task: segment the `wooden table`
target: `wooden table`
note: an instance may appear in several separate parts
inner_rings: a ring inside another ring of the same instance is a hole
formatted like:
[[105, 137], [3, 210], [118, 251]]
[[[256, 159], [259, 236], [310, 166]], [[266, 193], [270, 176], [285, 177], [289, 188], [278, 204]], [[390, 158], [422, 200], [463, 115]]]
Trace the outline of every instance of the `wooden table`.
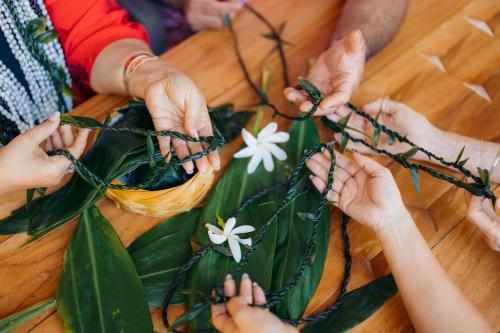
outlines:
[[[362, 85], [353, 100], [358, 106], [379, 97], [388, 96], [405, 103], [428, 116], [430, 120], [441, 128], [486, 140], [500, 142], [500, 3], [496, 0], [412, 0], [407, 19], [394, 42], [368, 63]], [[480, 232], [466, 220], [463, 191], [422, 174], [422, 196], [417, 197], [412, 186], [409, 172], [387, 160], [382, 161], [389, 166], [397, 180], [405, 201], [422, 233], [448, 273], [496, 330], [500, 330], [500, 256], [487, 247]], [[61, 270], [63, 252], [75, 226], [74, 221], [58, 229], [35, 243], [25, 246], [26, 234], [0, 238], [0, 318], [54, 295]], [[232, 49], [228, 31], [199, 33], [166, 54], [164, 59], [189, 75], [200, 88], [211, 106], [231, 101], [239, 105], [251, 104], [257, 100], [244, 81]], [[256, 0], [252, 3], [275, 24], [287, 21], [285, 38], [292, 43], [286, 50], [290, 63], [292, 79], [306, 72], [308, 59], [318, 55], [325, 47], [341, 8], [341, 1], [327, 0], [302, 1]], [[276, 74], [269, 94], [281, 110], [289, 107], [282, 97], [278, 60], [276, 56], [266, 60], [265, 56], [274, 45], [259, 35], [267, 30], [246, 12], [236, 18], [235, 26], [239, 33], [243, 51], [253, 77], [258, 80], [263, 64], [274, 67]], [[372, 232], [353, 222], [350, 227], [353, 261], [351, 288], [356, 288], [389, 271], [379, 244]], [[307, 311], [319, 311], [335, 299], [342, 273], [341, 241], [339, 237], [338, 214], [333, 214], [328, 258], [321, 284]], [[414, 331], [400, 299], [397, 295], [368, 320], [352, 331], [358, 332], [410, 332]], [[115, 227], [126, 245], [162, 220], [138, 216], [119, 210], [106, 198], [97, 205]], [[123, 97], [97, 96], [78, 107], [74, 112], [102, 119], [111, 109], [124, 103]], [[62, 332], [63, 328], [55, 311], [49, 311], [18, 328], [14, 332]], [[16, 193], [0, 198], [0, 216], [8, 215], [10, 210], [22, 204], [25, 193]], [[490, 36], [469, 24], [464, 17], [484, 20], [496, 35]], [[490, 97], [488, 101], [466, 87], [464, 82], [482, 86]], [[439, 56], [447, 71], [441, 71], [428, 61], [425, 56]], [[224, 164], [241, 142], [236, 142], [223, 149]], [[155, 329], [163, 331], [157, 310], [153, 310]]]

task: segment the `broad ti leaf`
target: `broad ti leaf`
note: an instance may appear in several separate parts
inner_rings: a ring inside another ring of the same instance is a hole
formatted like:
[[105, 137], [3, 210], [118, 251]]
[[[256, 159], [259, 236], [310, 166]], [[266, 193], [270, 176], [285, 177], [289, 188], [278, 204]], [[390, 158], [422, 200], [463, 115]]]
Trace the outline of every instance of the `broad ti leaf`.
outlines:
[[325, 319], [309, 325], [301, 332], [306, 333], [320, 333], [324, 332], [333, 333], [338, 333], [347, 331], [368, 318], [375, 312], [390, 298], [397, 292], [397, 287], [391, 274], [378, 279], [362, 287], [348, 293], [342, 305]]
[[12, 329], [49, 310], [56, 306], [56, 299], [52, 298], [36, 304], [26, 309], [7, 317], [0, 320], [0, 333], [4, 333], [11, 332]]
[[130, 256], [113, 228], [94, 205], [93, 206], [83, 212], [72, 239], [65, 252], [63, 270], [56, 294], [58, 312], [67, 332], [153, 332], [152, 323], [142, 284]]
[[194, 319], [201, 313], [205, 311], [208, 311], [210, 307], [210, 304], [206, 302], [202, 302], [204, 303], [199, 303], [194, 305], [190, 310], [183, 315], [176, 319], [176, 320], [171, 326], [168, 331], [173, 331], [186, 324], [187, 324]]
[[[96, 202], [103, 194], [80, 177], [75, 175], [68, 184], [56, 192], [33, 201], [30, 210], [26, 210], [24, 206], [14, 211], [12, 215], [0, 221], [0, 234], [7, 234], [18, 233], [27, 231], [36, 238], [41, 236], [79, 215], [83, 210]], [[99, 138], [83, 159], [83, 163], [98, 176], [109, 181], [130, 171], [147, 162], [146, 143], [143, 136], [126, 133], [106, 132], [100, 134]], [[138, 107], [127, 112], [123, 118], [114, 125], [118, 127], [125, 126], [130, 127], [153, 128], [147, 109]]]
[[[201, 209], [197, 208], [185, 213], [176, 216], [160, 224], [141, 236], [128, 247], [128, 251], [132, 259], [144, 287], [144, 291], [150, 307], [160, 306], [171, 284], [177, 275], [181, 267], [188, 261], [192, 254], [192, 249], [190, 245], [190, 239], [193, 234]], [[172, 301], [175, 303], [184, 302], [184, 297], [177, 297]]]
[[414, 168], [410, 169], [411, 172], [412, 182], [414, 186], [416, 192], [418, 196], [421, 194], [420, 177], [418, 171], [418, 169]]
[[[308, 178], [309, 171], [306, 167], [301, 174], [302, 178], [297, 187], [299, 195], [279, 217], [276, 250], [272, 278], [271, 290], [279, 290], [288, 284], [292, 279], [304, 255], [307, 243], [312, 233], [313, 222], [304, 220], [301, 216], [307, 216], [314, 215], [319, 205], [320, 195], [313, 187]], [[273, 311], [282, 318], [297, 319], [301, 317], [314, 294], [321, 278], [328, 247], [330, 225], [329, 220], [328, 208], [324, 208], [318, 231], [318, 239], [313, 254], [313, 261], [305, 268], [304, 277], [298, 285], [285, 296], [282, 302]], [[319, 134], [312, 120], [298, 122], [294, 122], [289, 129], [290, 140], [285, 147], [288, 157], [286, 163], [293, 167], [297, 164], [305, 150], [319, 143]]]

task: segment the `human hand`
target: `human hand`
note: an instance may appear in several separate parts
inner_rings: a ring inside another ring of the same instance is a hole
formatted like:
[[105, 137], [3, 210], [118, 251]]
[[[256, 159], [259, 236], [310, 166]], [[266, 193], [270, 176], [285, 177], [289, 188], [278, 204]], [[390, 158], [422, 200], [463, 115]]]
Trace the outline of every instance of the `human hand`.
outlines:
[[294, 333], [298, 332], [294, 327], [285, 324], [277, 317], [263, 308], [250, 306], [250, 304], [260, 305], [264, 305], [266, 301], [265, 295], [261, 287], [251, 281], [247, 274], [243, 274], [240, 285], [240, 296], [236, 296], [236, 285], [234, 279], [228, 274], [224, 283], [224, 295], [231, 298], [227, 303], [221, 304], [211, 305], [211, 316], [212, 322], [216, 329], [224, 333]]
[[59, 113], [53, 113], [50, 118], [41, 124], [18, 136], [4, 147], [0, 149], [0, 175], [2, 187], [0, 188], [0, 192], [5, 193], [15, 190], [31, 188], [52, 186], [58, 184], [62, 179], [71, 163], [65, 156], [48, 156], [40, 146], [45, 140], [45, 150], [60, 149], [65, 149], [72, 153], [76, 158], [80, 157], [85, 148], [89, 130], [85, 129], [80, 129], [75, 139], [70, 128], [66, 126], [59, 127]]
[[[313, 83], [322, 93], [325, 96], [315, 114], [319, 116], [330, 114], [349, 101], [352, 95], [359, 85], [364, 69], [366, 58], [366, 45], [360, 30], [356, 30], [348, 34], [348, 36], [335, 42], [329, 49], [323, 52], [311, 68], [306, 79]], [[306, 93], [291, 87], [287, 87], [284, 91], [286, 98], [293, 103], [298, 104], [301, 112], [309, 112], [313, 104], [309, 101]]]
[[185, 0], [185, 13], [187, 21], [191, 27], [191, 29], [195, 31], [209, 29], [220, 29], [224, 27], [223, 18], [226, 14], [232, 19], [243, 6], [242, 2], [238, 0], [219, 1], [215, 0]]
[[[129, 78], [129, 90], [132, 96], [144, 99], [152, 118], [156, 130], [170, 130], [186, 134], [194, 138], [214, 135], [206, 103], [202, 94], [195, 85], [187, 76], [171, 67], [161, 60], [152, 60], [140, 66]], [[172, 144], [178, 157], [181, 159], [201, 151], [208, 147], [208, 144], [196, 142], [187, 142], [181, 139], [172, 139], [168, 137], [158, 137], [161, 152], [164, 156], [168, 156]], [[220, 169], [220, 160], [217, 150], [194, 161], [201, 174], [209, 173], [210, 165], [216, 170]], [[187, 173], [193, 173], [194, 167], [193, 160], [182, 164]]]
[[[488, 245], [494, 251], [500, 252], [500, 218], [495, 211], [492, 206], [491, 200], [483, 197], [468, 195], [469, 197], [467, 216], [471, 222], [477, 226], [484, 234]], [[496, 201], [496, 211], [500, 210], [500, 201]]]
[[[336, 151], [336, 166], [334, 172], [334, 181], [332, 189], [327, 195], [327, 199], [349, 216], [376, 231], [380, 231], [390, 224], [408, 213], [402, 201], [400, 193], [393, 177], [390, 171], [373, 160], [360, 154], [354, 154], [354, 159], [352, 160]], [[326, 150], [316, 154], [306, 162], [307, 167], [311, 170], [314, 175], [311, 180], [315, 187], [322, 193], [326, 188], [331, 160], [330, 152]]]
[[[419, 146], [431, 150], [434, 142], [439, 130], [430, 123], [425, 116], [415, 111], [406, 105], [386, 98], [379, 99], [364, 106], [363, 110], [374, 118], [378, 117], [378, 121], [390, 129], [397, 132]], [[374, 144], [373, 139], [374, 129], [370, 122], [365, 118], [360, 116], [353, 112], [348, 122], [347, 126], [360, 130], [364, 134], [351, 130], [347, 129], [347, 132], [353, 137], [363, 139], [369, 143]], [[380, 133], [377, 147], [384, 149], [396, 154], [408, 151], [410, 147], [406, 144], [395, 140], [392, 144], [388, 135], [384, 133]], [[351, 112], [347, 107], [343, 106], [334, 113], [327, 116], [330, 120], [337, 122]], [[348, 141], [347, 149], [355, 150], [362, 153], [373, 153], [372, 150], [361, 144]], [[413, 157], [417, 159], [422, 159], [426, 157], [423, 153], [419, 152]], [[336, 133], [334, 137], [340, 143], [342, 139], [340, 133]]]

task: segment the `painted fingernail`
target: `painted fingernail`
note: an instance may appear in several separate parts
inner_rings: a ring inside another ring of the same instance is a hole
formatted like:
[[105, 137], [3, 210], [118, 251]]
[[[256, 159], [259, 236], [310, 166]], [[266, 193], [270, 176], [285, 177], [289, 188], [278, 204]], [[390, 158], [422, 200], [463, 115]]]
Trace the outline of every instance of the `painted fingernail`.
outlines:
[[245, 279], [249, 279], [249, 275], [246, 273], [242, 274], [242, 277], [240, 278]]
[[313, 175], [309, 175], [309, 179], [312, 181], [314, 177]]
[[252, 285], [254, 287], [258, 287], [258, 283], [257, 282], [253, 282]]
[[50, 121], [54, 122], [58, 120], [60, 116], [60, 112], [54, 112], [49, 118]]
[[189, 174], [193, 174], [194, 170], [192, 169], [190, 169], [185, 171], [187, 172], [185, 173]]
[[225, 278], [225, 280], [229, 280], [232, 279], [232, 275], [231, 274], [227, 274]]

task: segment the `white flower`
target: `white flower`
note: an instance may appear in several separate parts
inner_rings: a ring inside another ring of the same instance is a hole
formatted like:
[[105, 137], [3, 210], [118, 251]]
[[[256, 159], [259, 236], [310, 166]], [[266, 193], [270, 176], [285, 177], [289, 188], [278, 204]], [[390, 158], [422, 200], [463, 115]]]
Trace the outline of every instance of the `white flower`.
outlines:
[[238, 234], [251, 232], [255, 231], [255, 227], [248, 225], [244, 225], [234, 228], [236, 221], [235, 217], [230, 217], [226, 222], [223, 230], [213, 225], [207, 223], [205, 226], [208, 230], [208, 235], [210, 239], [213, 243], [218, 245], [223, 243], [227, 240], [232, 254], [235, 261], [239, 263], [241, 259], [241, 251], [239, 243], [240, 243], [246, 246], [251, 246], [252, 242], [251, 238], [241, 239]]
[[247, 146], [234, 154], [234, 158], [239, 158], [252, 157], [247, 167], [247, 171], [250, 175], [256, 170], [261, 161], [263, 161], [265, 170], [269, 172], [274, 169], [273, 159], [272, 156], [276, 157], [278, 160], [282, 161], [287, 158], [286, 152], [275, 144], [278, 143], [283, 143], [288, 141], [290, 136], [285, 132], [276, 132], [278, 127], [276, 122], [271, 122], [260, 131], [256, 138], [244, 128], [242, 131], [242, 137]]

